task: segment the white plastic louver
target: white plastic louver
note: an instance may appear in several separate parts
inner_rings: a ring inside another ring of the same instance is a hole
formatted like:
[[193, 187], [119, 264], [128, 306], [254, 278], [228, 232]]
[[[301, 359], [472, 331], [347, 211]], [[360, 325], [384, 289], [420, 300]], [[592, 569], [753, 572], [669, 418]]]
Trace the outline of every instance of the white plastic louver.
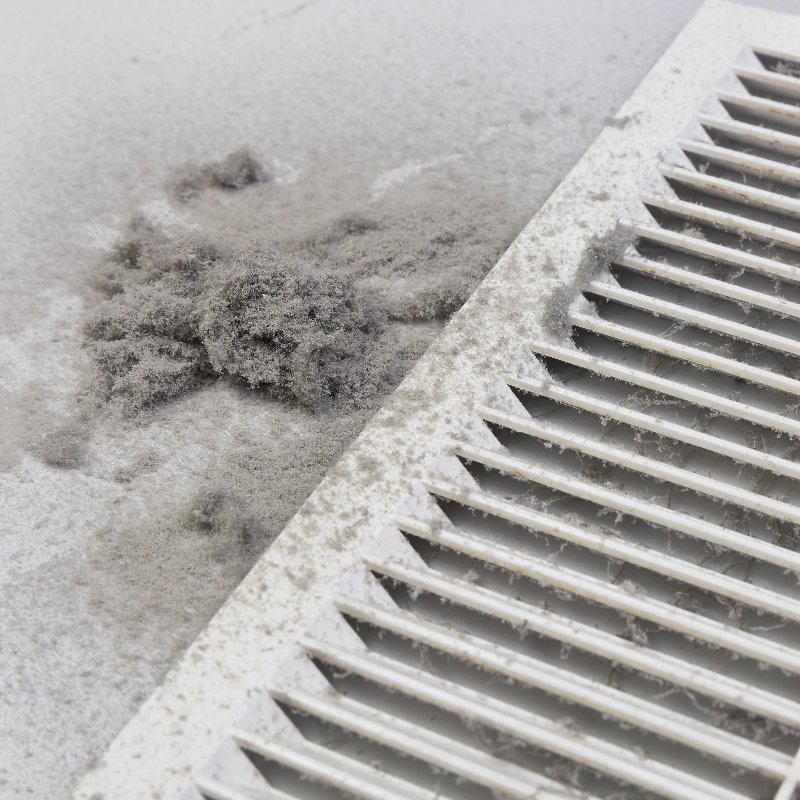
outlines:
[[[794, 797], [800, 780], [800, 546], [800, 402], [800, 50], [800, 20], [716, 2], [707, 3], [398, 390], [76, 792], [76, 798], [250, 800], [354, 797], [375, 800], [487, 800], [491, 798], [667, 798], [721, 800]], [[587, 282], [559, 326], [552, 323], [595, 240], [623, 219], [633, 244]]]

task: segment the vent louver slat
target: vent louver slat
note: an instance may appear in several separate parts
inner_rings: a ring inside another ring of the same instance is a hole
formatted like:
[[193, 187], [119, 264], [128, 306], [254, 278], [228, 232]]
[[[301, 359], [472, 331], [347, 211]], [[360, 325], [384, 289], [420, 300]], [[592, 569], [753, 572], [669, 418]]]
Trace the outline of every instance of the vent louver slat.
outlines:
[[678, 382], [650, 374], [607, 359], [594, 356], [581, 351], [545, 342], [537, 342], [531, 346], [535, 353], [595, 372], [599, 375], [617, 379], [633, 386], [644, 388], [734, 417], [745, 420], [795, 436], [800, 436], [800, 423], [794, 420], [773, 412], [755, 407]]
[[[426, 791], [388, 775], [376, 767], [362, 764], [355, 760], [343, 757], [327, 748], [308, 742], [284, 742], [274, 739], [263, 739], [245, 731], [232, 730], [231, 735], [234, 740], [249, 752], [284, 763], [311, 778], [315, 778], [326, 784], [346, 791], [365, 800], [450, 800], [446, 796], [430, 791]], [[302, 707], [305, 696], [298, 695], [297, 703]], [[307, 699], [305, 705], [314, 710], [315, 704]]]
[[716, 93], [717, 98], [725, 104], [754, 112], [766, 121], [789, 122], [800, 125], [800, 108], [784, 103], [718, 89]]
[[649, 334], [637, 329], [609, 322], [599, 317], [581, 313], [575, 313], [571, 315], [572, 326], [596, 333], [609, 339], [614, 339], [656, 353], [661, 353], [753, 383], [787, 392], [796, 395], [800, 395], [800, 380], [788, 377], [698, 348], [674, 342], [663, 337]]
[[713, 243], [687, 235], [643, 225], [632, 226], [638, 237], [671, 247], [680, 252], [707, 258], [717, 262], [762, 273], [771, 277], [788, 280], [796, 283], [800, 282], [800, 270], [796, 267]]
[[705, 450], [725, 456], [737, 461], [747, 463], [769, 471], [800, 480], [800, 465], [792, 461], [720, 438], [684, 425], [680, 425], [661, 418], [578, 392], [551, 381], [524, 379], [510, 376], [506, 378], [508, 384], [526, 392], [548, 398], [569, 406], [598, 415], [603, 419], [615, 420], [635, 428], [650, 431], [678, 442], [685, 442]]
[[770, 71], [739, 67], [735, 67], [734, 72], [743, 82], [787, 97], [800, 99], [800, 80], [792, 76], [780, 74]]
[[762, 189], [704, 173], [692, 171], [685, 168], [662, 165], [661, 172], [664, 177], [678, 184], [727, 200], [736, 201], [748, 206], [789, 216], [795, 219], [800, 219], [800, 201], [790, 197], [780, 196]]
[[[722, 147], [706, 142], [681, 139], [677, 142], [681, 149], [688, 154], [692, 154], [706, 160], [710, 164], [718, 164], [740, 170], [744, 173], [758, 177], [766, 178], [785, 183], [795, 187], [800, 186], [800, 168], [777, 162], [748, 153]], [[692, 181], [692, 172], [684, 174], [680, 171], [665, 166], [665, 176], [672, 177], [679, 182], [684, 179]], [[700, 179], [702, 185], [702, 175]]]
[[690, 221], [701, 223], [708, 223], [714, 226], [740, 235], [745, 234], [762, 242], [782, 245], [795, 250], [800, 250], [800, 235], [774, 225], [770, 225], [742, 216], [724, 212], [696, 203], [691, 203], [653, 194], [644, 194], [641, 199], [649, 207], [654, 207], [671, 213]]
[[[456, 452], [468, 460], [482, 464], [529, 481], [535, 482], [616, 511], [646, 520], [654, 524], [661, 524], [673, 530], [752, 556], [788, 569], [800, 569], [800, 554], [692, 517], [639, 499], [630, 495], [589, 481], [581, 480], [572, 475], [532, 465], [523, 460], [482, 448], [462, 444], [456, 446]], [[714, 494], [721, 494], [721, 489], [714, 489]], [[695, 480], [700, 484], [700, 475]]]
[[485, 408], [478, 408], [483, 418], [514, 431], [546, 441], [561, 447], [593, 456], [609, 463], [706, 494], [793, 523], [800, 523], [800, 508], [717, 480], [700, 474], [609, 445], [533, 419]]
[[558, 518], [498, 498], [486, 492], [450, 485], [440, 482], [432, 483], [428, 486], [434, 494], [515, 523], [623, 561], [637, 565], [672, 578], [689, 580], [695, 585], [766, 611], [787, 614], [790, 618], [798, 619], [798, 603], [782, 595], [727, 576], [660, 552], [623, 540], [606, 530], [595, 531], [569, 524]]
[[[728, 335], [747, 342], [751, 342], [792, 355], [800, 355], [800, 343], [786, 337], [710, 314], [699, 311], [638, 292], [631, 291], [604, 281], [592, 281], [587, 288], [590, 293], [639, 310], [645, 311], [702, 329]], [[796, 390], [797, 380], [792, 383], [785, 383], [779, 388], [792, 387]], [[751, 372], [746, 376], [752, 380], [757, 373]], [[727, 364], [724, 371], [730, 371], [731, 367]]]
[[800, 305], [782, 298], [769, 295], [704, 275], [690, 272], [634, 255], [627, 255], [618, 260], [619, 265], [663, 280], [674, 285], [690, 287], [701, 293], [712, 295], [740, 302], [744, 304], [775, 312], [781, 316], [800, 319]]
[[[205, 699], [193, 732], [212, 752], [188, 752], [179, 736], [166, 740], [181, 753], [181, 800], [400, 800], [534, 798], [538, 800], [794, 800], [800, 775], [800, 218], [800, 134], [800, 58], [783, 53], [800, 34], [800, 24], [724, 4], [709, 4], [547, 204], [403, 387], [290, 526], [225, 610], [225, 632], [200, 641], [188, 665], [154, 706], [174, 715], [186, 695]], [[131, 735], [141, 749], [160, 718], [145, 715]], [[770, 51], [742, 45], [742, 31], [775, 45]]]
[[545, 560], [523, 555], [490, 541], [441, 529], [430, 529], [419, 526], [414, 529], [414, 534], [432, 542], [503, 568], [515, 574], [531, 578], [538, 582], [640, 618], [655, 622], [664, 627], [693, 637], [796, 674], [800, 674], [800, 654], [790, 648], [775, 644], [758, 637], [637, 593], [625, 585], [617, 585], [551, 564]]
[[793, 157], [800, 157], [800, 137], [790, 134], [772, 130], [754, 124], [741, 122], [731, 119], [726, 119], [705, 114], [700, 114], [697, 119], [702, 126], [713, 131], [722, 132], [743, 144], [766, 148]]
[[210, 800], [296, 800], [292, 796], [265, 785], [259, 790], [249, 790], [245, 792], [240, 791], [221, 781], [209, 778], [197, 779], [197, 787], [203, 798]]
[[[333, 699], [297, 692], [284, 692], [277, 689], [276, 696], [283, 702], [311, 714], [337, 723], [345, 729], [361, 733], [404, 752], [481, 783], [497, 787], [512, 797], [525, 798], [538, 791], [542, 797], [565, 799], [576, 795], [567, 789], [521, 768], [506, 764], [473, 748], [465, 747], [458, 743], [365, 705], [340, 697]], [[311, 641], [306, 643], [306, 651], [317, 659], [353, 673], [363, 675], [391, 687], [393, 691], [405, 693], [415, 697], [433, 697], [437, 705], [448, 703], [441, 687], [447, 683], [441, 681], [431, 684], [425, 680], [425, 673], [400, 666], [390, 660], [374, 655], [367, 657], [341, 650], [332, 650]], [[444, 798], [440, 793], [419, 792], [419, 797]], [[460, 708], [462, 697], [449, 700]], [[404, 797], [417, 797], [412, 792]]]

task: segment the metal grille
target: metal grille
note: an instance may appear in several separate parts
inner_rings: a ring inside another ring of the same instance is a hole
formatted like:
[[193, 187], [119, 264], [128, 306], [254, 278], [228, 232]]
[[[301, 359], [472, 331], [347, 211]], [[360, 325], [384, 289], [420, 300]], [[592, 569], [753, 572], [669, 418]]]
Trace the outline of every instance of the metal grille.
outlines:
[[[208, 800], [286, 800], [353, 797], [374, 800], [488, 800], [492, 798], [674, 798], [678, 800], [791, 800], [800, 778], [800, 640], [798, 444], [800, 440], [800, 199], [800, 58], [748, 47], [664, 159], [614, 239], [630, 243], [581, 285], [559, 332], [540, 324], [524, 342], [536, 358], [521, 370], [506, 369], [450, 429], [449, 446], [428, 463], [401, 510], [366, 543], [298, 636], [280, 643], [280, 664], [248, 664], [247, 711], [235, 725], [219, 733], [215, 752], [192, 770], [185, 797]], [[268, 608], [251, 600], [247, 625], [270, 625]], [[297, 593], [305, 591], [301, 569], [292, 569]]]
[[[790, 771], [800, 728], [797, 571], [798, 473], [793, 444], [800, 431], [797, 414], [800, 305], [793, 300], [800, 282], [794, 169], [773, 157], [800, 156], [800, 80], [765, 66], [762, 71], [737, 69], [740, 91], [718, 91], [719, 113], [697, 117], [708, 138], [682, 142], [681, 149], [694, 163], [663, 167], [664, 192], [642, 198], [654, 217], [651, 224], [628, 223], [636, 243], [589, 283], [568, 315], [573, 341], [536, 340], [530, 345], [547, 369], [538, 380], [507, 376], [521, 403], [516, 413], [484, 405], [477, 410], [505, 448], [456, 441], [452, 449], [472, 483], [431, 479], [425, 487], [443, 510], [438, 523], [412, 517], [397, 520], [410, 552], [367, 559], [360, 594], [337, 600], [338, 617], [300, 643], [301, 651], [268, 694], [286, 717], [280, 734], [236, 730], [231, 738], [276, 785], [294, 785], [269, 765], [276, 764], [348, 795], [366, 798], [505, 797], [652, 796], [727, 800], [775, 796]], [[201, 779], [197, 785], [208, 800], [234, 800], [224, 783]], [[748, 175], [777, 183], [767, 188], [750, 186]], [[800, 57], [780, 62], [800, 72]], [[313, 796], [305, 787], [284, 797]]]

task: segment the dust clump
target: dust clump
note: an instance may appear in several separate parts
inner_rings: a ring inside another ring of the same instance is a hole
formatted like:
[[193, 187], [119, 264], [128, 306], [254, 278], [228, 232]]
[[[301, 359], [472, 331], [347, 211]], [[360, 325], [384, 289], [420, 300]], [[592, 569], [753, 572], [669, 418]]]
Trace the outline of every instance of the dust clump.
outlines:
[[49, 466], [68, 469], [78, 468], [85, 462], [88, 450], [88, 443], [91, 433], [91, 427], [87, 419], [82, 415], [78, 414], [70, 417], [56, 425], [53, 429], [45, 432], [32, 448], [34, 453], [41, 461]]
[[[171, 275], [170, 281], [182, 284], [182, 288], [190, 293], [193, 285], [192, 276], [219, 257], [218, 249], [209, 241], [199, 236], [188, 236], [175, 240], [143, 214], [137, 213], [132, 216], [125, 229], [114, 245], [109, 255], [94, 272], [91, 282], [93, 287], [109, 298], [138, 286], [152, 285], [159, 279]], [[164, 324], [159, 319], [153, 319], [154, 324]]]
[[117, 402], [121, 411], [128, 416], [133, 416], [161, 402], [169, 400], [202, 385], [213, 373], [207, 368], [202, 347], [173, 340], [165, 336], [135, 335], [131, 338], [97, 341], [92, 348], [99, 378], [98, 386], [105, 400]]
[[[263, 392], [267, 398], [298, 403], [313, 410], [363, 406], [370, 397], [394, 384], [407, 366], [401, 326], [445, 320], [463, 304], [500, 254], [480, 228], [457, 219], [430, 220], [411, 207], [397, 213], [380, 215], [355, 212], [339, 216], [299, 242], [232, 241], [195, 234], [172, 235], [143, 216], [135, 216], [95, 275], [94, 286], [104, 294], [85, 326], [100, 402], [115, 405], [125, 416], [132, 417], [224, 377]], [[219, 186], [241, 186], [259, 173], [240, 154], [201, 170]]]
[[629, 247], [635, 246], [637, 239], [635, 232], [629, 227], [618, 223], [606, 233], [589, 241], [580, 263], [579, 278], [585, 282], [593, 277], [601, 270], [607, 267], [615, 260], [622, 256]]
[[633, 113], [635, 114], [610, 118], [606, 122], [607, 127], [623, 130], [630, 125], [637, 122], [642, 117], [641, 112]]
[[214, 188], [228, 190], [238, 190], [252, 184], [269, 181], [269, 174], [248, 148], [242, 148], [233, 152], [223, 159], [203, 165], [185, 164], [177, 170], [168, 187], [173, 197], [181, 202], [186, 202], [207, 189]]
[[605, 234], [595, 237], [588, 242], [573, 278], [569, 281], [556, 287], [549, 296], [543, 319], [543, 327], [557, 338], [568, 337], [571, 327], [569, 320], [569, 309], [576, 297], [591, 280], [618, 258], [630, 247], [636, 244], [636, 234], [629, 228], [618, 223]]
[[226, 541], [236, 543], [244, 548], [264, 539], [264, 525], [256, 514], [249, 513], [247, 503], [226, 487], [216, 487], [201, 492], [196, 496], [191, 512], [190, 525], [205, 534], [223, 537]]
[[200, 335], [215, 373], [242, 379], [251, 387], [265, 390], [269, 396], [283, 400], [294, 400], [313, 409], [326, 408], [338, 401], [357, 405], [364, 392], [379, 383], [382, 364], [381, 349], [377, 344], [383, 331], [382, 319], [364, 295], [356, 290], [344, 279], [330, 272], [311, 271], [309, 266], [273, 248], [258, 248], [235, 256], [232, 264], [212, 277], [201, 301]]
[[[518, 227], [489, 203], [465, 218], [462, 208], [431, 215], [413, 198], [400, 202], [390, 199], [305, 226], [263, 187], [222, 202], [209, 188], [244, 187], [260, 174], [248, 168], [229, 173], [214, 165], [184, 172], [178, 193], [192, 201], [193, 230], [156, 224], [144, 214], [134, 215], [115, 245], [94, 271], [92, 286], [100, 293], [82, 328], [92, 368], [92, 407], [103, 413], [105, 426], [149, 446], [121, 454], [106, 473], [127, 498], [147, 497], [146, 503], [130, 501], [137, 513], [112, 520], [91, 555], [101, 580], [93, 598], [104, 614], [134, 636], [143, 620], [160, 620], [154, 634], [171, 647], [186, 644], [278, 534], [391, 391], [501, 255]], [[161, 434], [178, 430], [184, 445], [173, 451]], [[266, 224], [261, 211], [276, 205], [278, 217]], [[252, 236], [267, 227], [270, 239]]]
[[160, 458], [158, 451], [150, 450], [137, 456], [124, 465], [114, 470], [111, 476], [115, 482], [123, 484], [128, 484], [132, 482], [141, 475], [145, 475], [155, 470], [159, 466]]
[[[322, 234], [318, 239], [321, 244], [328, 244], [342, 241], [348, 237], [361, 235], [371, 231], [378, 231], [381, 227], [380, 223], [376, 220], [360, 213], [341, 215], [327, 226]], [[314, 249], [315, 240], [311, 236], [306, 243], [310, 249]]]
[[107, 296], [94, 310], [85, 327], [96, 369], [100, 400], [116, 404], [125, 416], [133, 416], [221, 377], [237, 379], [275, 399], [296, 401], [315, 410], [339, 404], [357, 404], [379, 384], [385, 363], [381, 346], [383, 314], [346, 278], [257, 240], [244, 245], [216, 244], [197, 237], [169, 238], [162, 229], [136, 218], [102, 267], [100, 284]]

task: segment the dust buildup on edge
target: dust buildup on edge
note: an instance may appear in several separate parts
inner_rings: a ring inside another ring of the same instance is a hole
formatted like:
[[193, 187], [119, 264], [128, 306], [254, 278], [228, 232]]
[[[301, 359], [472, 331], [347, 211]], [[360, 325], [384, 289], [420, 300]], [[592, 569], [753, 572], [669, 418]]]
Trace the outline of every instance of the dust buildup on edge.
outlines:
[[158, 228], [137, 217], [102, 268], [97, 284], [106, 294], [84, 327], [96, 367], [100, 399], [115, 403], [129, 417], [223, 376], [238, 379], [276, 399], [295, 401], [315, 410], [334, 405], [359, 404], [380, 382], [385, 363], [380, 345], [384, 319], [365, 296], [345, 279], [264, 243], [219, 247], [200, 238], [170, 239]]
[[571, 329], [569, 318], [569, 309], [576, 297], [586, 286], [593, 279], [631, 246], [635, 246], [636, 236], [632, 230], [617, 224], [608, 232], [589, 241], [586, 247], [573, 279], [565, 284], [559, 286], [549, 295], [543, 322], [545, 329], [560, 339], [568, 337]]
[[216, 188], [230, 190], [237, 190], [251, 184], [264, 182], [269, 179], [268, 173], [260, 163], [247, 148], [241, 148], [220, 161], [202, 165], [188, 163], [177, 169], [168, 187], [171, 193], [178, 201], [186, 202], [208, 188]]

